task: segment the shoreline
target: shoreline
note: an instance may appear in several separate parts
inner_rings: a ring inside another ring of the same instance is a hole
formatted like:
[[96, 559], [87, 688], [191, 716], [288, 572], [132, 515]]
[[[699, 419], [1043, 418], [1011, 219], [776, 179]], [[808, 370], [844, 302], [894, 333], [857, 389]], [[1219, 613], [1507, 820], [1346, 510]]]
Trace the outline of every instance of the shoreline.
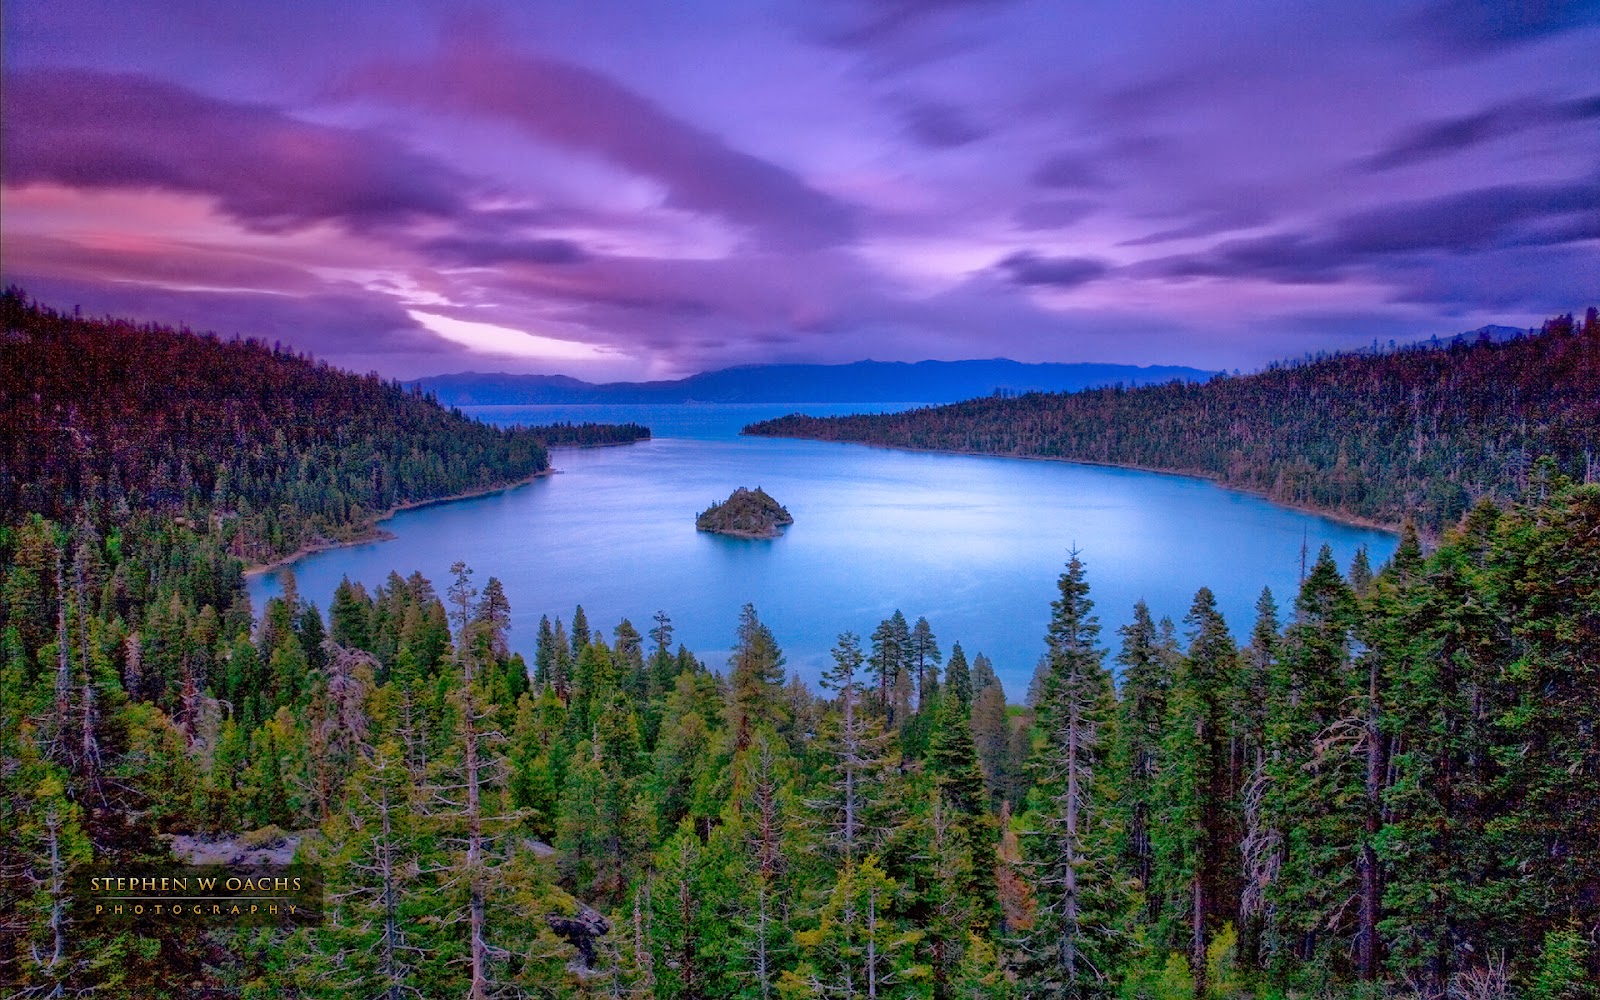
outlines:
[[744, 540], [773, 540], [783, 536], [783, 532], [777, 528], [769, 532], [755, 532], [739, 530], [729, 530], [697, 527], [696, 530], [703, 533], [736, 538]]
[[306, 556], [325, 551], [373, 542], [390, 540], [398, 536], [380, 527], [382, 523], [403, 512], [433, 505], [487, 496], [520, 488], [538, 479], [559, 473], [553, 465], [512, 482], [442, 497], [407, 502], [395, 505], [375, 517], [350, 538], [338, 540], [324, 539], [303, 545], [293, 552], [266, 563], [247, 567], [242, 574], [247, 578], [263, 575], [285, 567]]
[[1332, 511], [1306, 504], [1288, 502], [1273, 498], [1264, 491], [1227, 484], [1216, 474], [1203, 471], [1184, 471], [1126, 463], [1120, 463], [1052, 456], [1011, 454], [965, 450], [890, 445], [868, 442], [779, 435], [745, 435], [741, 430], [741, 436], [853, 445], [894, 451], [1050, 462], [1119, 469], [1202, 480], [1228, 491], [1259, 498], [1273, 505], [1301, 513], [1316, 515], [1346, 526], [1382, 531], [1398, 535], [1402, 530], [1403, 522], [1387, 522], [1361, 516]]

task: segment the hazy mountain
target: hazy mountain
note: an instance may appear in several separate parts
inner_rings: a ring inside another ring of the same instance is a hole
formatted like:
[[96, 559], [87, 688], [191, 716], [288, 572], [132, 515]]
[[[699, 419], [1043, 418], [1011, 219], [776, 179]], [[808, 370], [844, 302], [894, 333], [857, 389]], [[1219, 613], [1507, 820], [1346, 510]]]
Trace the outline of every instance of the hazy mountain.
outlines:
[[1004, 359], [903, 363], [866, 361], [840, 365], [792, 364], [743, 366], [702, 373], [679, 380], [593, 384], [565, 376], [464, 373], [426, 377], [417, 382], [446, 405], [712, 402], [739, 403], [836, 402], [840, 403], [888, 401], [944, 403], [1001, 393], [1074, 391], [1120, 383], [1129, 386], [1210, 379], [1216, 372], [1176, 366], [1135, 366], [1106, 364], [1022, 363]]

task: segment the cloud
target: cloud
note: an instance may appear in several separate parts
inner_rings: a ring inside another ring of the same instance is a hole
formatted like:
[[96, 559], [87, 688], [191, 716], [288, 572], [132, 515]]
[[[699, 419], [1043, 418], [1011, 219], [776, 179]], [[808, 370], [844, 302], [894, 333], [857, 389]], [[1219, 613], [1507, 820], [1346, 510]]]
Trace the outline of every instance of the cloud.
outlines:
[[900, 112], [910, 135], [922, 146], [933, 149], [949, 149], [968, 145], [988, 135], [988, 131], [973, 122], [955, 107], [941, 102], [925, 100], [916, 100], [908, 103]]
[[1139, 237], [1122, 241], [1119, 246], [1134, 247], [1178, 240], [1198, 238], [1256, 226], [1268, 221], [1270, 217], [1268, 213], [1260, 208], [1231, 206], [1203, 210], [1188, 222]]
[[463, 237], [443, 237], [424, 242], [420, 247], [425, 253], [461, 265], [476, 267], [486, 267], [510, 263], [542, 265], [562, 265], [578, 263], [588, 259], [588, 255], [578, 243], [564, 239], [478, 239]]
[[1537, 128], [1554, 125], [1573, 124], [1600, 117], [1600, 95], [1552, 102], [1519, 101], [1500, 104], [1476, 113], [1425, 123], [1411, 129], [1389, 146], [1366, 159], [1363, 166], [1378, 173], [1438, 158]]
[[1159, 259], [1128, 268], [1129, 274], [1174, 279], [1201, 277], [1305, 285], [1368, 282], [1387, 289], [1388, 301], [1453, 310], [1525, 310], [1531, 314], [1555, 308], [1593, 282], [1595, 255], [1592, 242], [1600, 237], [1600, 184], [1593, 179], [1552, 184], [1498, 186], [1387, 206], [1339, 217], [1322, 232], [1287, 233], [1225, 241], [1208, 252]]
[[899, 41], [931, 22], [949, 16], [955, 16], [1007, 4], [1012, 0], [848, 0], [834, 5], [829, 12], [838, 17], [838, 21], [823, 32], [825, 40], [837, 46], [862, 48], [882, 46]]
[[1059, 153], [1041, 162], [1031, 176], [1032, 183], [1040, 187], [1070, 189], [1088, 189], [1103, 188], [1108, 186], [1099, 169], [1089, 158], [1080, 154]]
[[1158, 259], [1136, 267], [1137, 272], [1178, 278], [1197, 277], [1253, 278], [1292, 283], [1335, 282], [1353, 268], [1390, 256], [1413, 254], [1464, 254], [1515, 245], [1566, 243], [1587, 238], [1593, 227], [1594, 206], [1600, 203], [1600, 180], [1586, 179], [1563, 183], [1495, 186], [1365, 210], [1338, 218], [1322, 234], [1284, 233], [1225, 241], [1207, 252]]
[[24, 271], [7, 275], [35, 298], [62, 308], [81, 306], [84, 313], [183, 326], [224, 336], [240, 335], [268, 341], [279, 341], [346, 363], [351, 356], [438, 359], [451, 345], [423, 328], [390, 298], [324, 284], [319, 290], [292, 295], [240, 290], [192, 290], [153, 285], [66, 278]]
[[5, 75], [3, 161], [7, 185], [47, 182], [88, 189], [162, 190], [209, 196], [225, 214], [254, 229], [271, 232], [333, 221], [355, 229], [458, 214], [464, 207], [462, 192], [473, 187], [462, 174], [377, 133], [302, 122], [270, 106], [224, 101], [141, 76], [77, 70], [34, 70]]
[[1494, 186], [1358, 212], [1341, 219], [1327, 243], [1334, 249], [1351, 254], [1378, 254], [1425, 250], [1462, 251], [1493, 245], [1525, 234], [1518, 231], [1525, 223], [1592, 210], [1600, 201], [1600, 179], [1592, 178], [1564, 183]]
[[856, 221], [852, 207], [812, 187], [790, 170], [733, 148], [713, 134], [671, 114], [653, 100], [592, 69], [540, 55], [513, 53], [480, 36], [454, 38], [436, 59], [422, 62], [376, 62], [350, 76], [343, 93], [387, 99], [433, 110], [508, 122], [542, 142], [601, 158], [636, 175], [658, 181], [665, 189], [667, 206], [717, 216], [753, 230], [763, 242], [787, 248], [811, 248], [850, 243], [855, 239]]
[[545, 336], [498, 324], [414, 310], [408, 310], [409, 316], [418, 323], [448, 340], [466, 347], [474, 352], [512, 358], [537, 359], [555, 362], [594, 361], [614, 358], [618, 352], [591, 344]]
[[1432, 43], [1465, 55], [1475, 55], [1532, 42], [1588, 25], [1600, 23], [1600, 4], [1592, 0], [1534, 0], [1499, 2], [1484, 2], [1480, 0], [1437, 0], [1428, 4], [1411, 19], [1411, 27], [1418, 36]]
[[1064, 256], [1060, 257], [1042, 256], [1031, 251], [1022, 251], [1010, 255], [998, 262], [997, 267], [1008, 275], [1011, 281], [1019, 285], [1032, 286], [1077, 287], [1103, 275], [1110, 269], [1105, 262], [1093, 258]]
[[1013, 218], [1021, 228], [1029, 230], [1043, 230], [1060, 229], [1073, 225], [1096, 211], [1098, 203], [1085, 199], [1058, 199], [1047, 201], [1031, 201], [1020, 206], [1013, 212]]

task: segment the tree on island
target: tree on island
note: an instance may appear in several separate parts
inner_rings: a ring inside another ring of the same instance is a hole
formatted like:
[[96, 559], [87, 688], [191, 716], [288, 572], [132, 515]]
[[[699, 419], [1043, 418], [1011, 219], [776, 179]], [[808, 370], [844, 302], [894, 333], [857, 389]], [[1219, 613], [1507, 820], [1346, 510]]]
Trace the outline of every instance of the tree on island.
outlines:
[[793, 523], [793, 518], [786, 509], [759, 487], [752, 490], [740, 486], [723, 503], [715, 503], [697, 516], [696, 525], [698, 530], [749, 538], [776, 538], [780, 533], [779, 528]]

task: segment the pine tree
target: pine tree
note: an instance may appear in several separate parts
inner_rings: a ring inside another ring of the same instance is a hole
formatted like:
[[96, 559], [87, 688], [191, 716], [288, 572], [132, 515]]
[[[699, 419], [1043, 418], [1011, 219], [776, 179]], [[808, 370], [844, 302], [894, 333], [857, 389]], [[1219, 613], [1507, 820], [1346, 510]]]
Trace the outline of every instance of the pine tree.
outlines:
[[[372, 633], [373, 604], [364, 587], [358, 583], [352, 584], [346, 575], [335, 589], [330, 609], [330, 638], [343, 647], [375, 652]], [[380, 670], [378, 680], [384, 679]]]
[[795, 935], [808, 958], [795, 970], [786, 972], [781, 993], [786, 997], [898, 997], [911, 996], [916, 984], [927, 977], [927, 970], [915, 963], [915, 948], [921, 933], [899, 931], [892, 916], [898, 884], [885, 873], [876, 857], [870, 855], [859, 862], [847, 860], [821, 912], [818, 928]]
[[1323, 547], [1295, 603], [1295, 618], [1287, 630], [1273, 683], [1268, 731], [1269, 755], [1265, 823], [1284, 834], [1276, 881], [1268, 894], [1268, 905], [1275, 909], [1276, 933], [1281, 936], [1280, 963], [1292, 956], [1300, 962], [1328, 961], [1330, 975], [1344, 970], [1335, 943], [1355, 936], [1344, 901], [1359, 895], [1354, 877], [1361, 833], [1360, 805], [1365, 763], [1357, 755], [1366, 722], [1353, 699], [1358, 693], [1351, 655], [1357, 608], [1353, 594], [1341, 576], [1327, 546]]
[[1116, 944], [1113, 937], [1123, 904], [1115, 873], [1111, 793], [1106, 755], [1116, 712], [1111, 679], [1103, 664], [1104, 652], [1097, 645], [1099, 626], [1088, 591], [1083, 564], [1074, 550], [1058, 582], [1059, 598], [1054, 602], [1046, 639], [1046, 667], [1036, 708], [1043, 741], [1036, 759], [1041, 827], [1029, 841], [1028, 853], [1037, 873], [1038, 922], [1026, 943], [1028, 987], [1038, 995], [1081, 997], [1103, 993], [1115, 966]]
[[997, 805], [1010, 796], [1013, 774], [1010, 749], [1011, 727], [1007, 714], [1004, 689], [998, 679], [993, 679], [979, 690], [971, 707], [970, 724], [978, 757], [991, 803]]
[[733, 751], [739, 752], [748, 748], [754, 729], [759, 726], [779, 727], [784, 723], [781, 691], [784, 681], [783, 656], [769, 628], [760, 621], [753, 605], [747, 603], [742, 609], [734, 647], [729, 662], [731, 689], [729, 701], [729, 727], [734, 735]]
[[1241, 653], [1237, 687], [1234, 693], [1235, 763], [1240, 829], [1241, 885], [1238, 918], [1240, 962], [1247, 970], [1261, 967], [1261, 946], [1267, 931], [1269, 890], [1275, 880], [1282, 849], [1282, 831], [1268, 822], [1266, 811], [1269, 748], [1268, 735], [1269, 707], [1280, 644], [1277, 604], [1269, 589], [1264, 588], [1255, 606], [1256, 616], [1248, 648]]
[[1159, 790], [1164, 804], [1157, 835], [1155, 880], [1160, 884], [1172, 917], [1174, 939], [1180, 926], [1185, 928], [1195, 1000], [1207, 998], [1208, 953], [1213, 937], [1236, 912], [1239, 894], [1237, 871], [1238, 830], [1230, 783], [1231, 745], [1231, 692], [1237, 667], [1235, 646], [1209, 588], [1200, 588], [1185, 620], [1192, 630], [1191, 645], [1174, 678], [1167, 708]]
[[829, 722], [823, 735], [823, 751], [829, 760], [827, 769], [830, 779], [820, 797], [807, 803], [821, 814], [828, 837], [839, 857], [848, 862], [866, 853], [866, 846], [873, 833], [870, 817], [872, 801], [882, 793], [873, 787], [882, 777], [886, 764], [887, 739], [877, 721], [861, 709], [861, 690], [855, 676], [863, 661], [858, 635], [842, 632], [833, 651], [834, 666], [821, 677], [822, 686], [836, 692], [840, 713]]
[[788, 792], [793, 763], [781, 757], [782, 742], [769, 732], [757, 732], [748, 748], [732, 764], [739, 775], [734, 784], [742, 791], [740, 797], [731, 801], [725, 813], [728, 828], [739, 833], [743, 859], [743, 890], [738, 903], [742, 965], [751, 987], [745, 992], [766, 1000], [774, 995], [782, 966], [787, 964], [791, 945], [786, 902], [790, 867], [787, 828], [790, 820]]
[[907, 656], [908, 667], [915, 671], [918, 711], [931, 711], [934, 696], [938, 689], [939, 666], [943, 658], [930, 625], [925, 617], [919, 617], [911, 630]]
[[897, 609], [891, 617], [882, 621], [871, 636], [872, 648], [870, 670], [877, 680], [877, 693], [874, 707], [885, 719], [886, 726], [891, 729], [905, 721], [905, 711], [896, 712], [901, 700], [910, 693], [909, 680], [901, 681], [907, 670], [907, 654], [910, 643], [909, 628], [902, 613]]
[[421, 863], [415, 844], [422, 832], [410, 804], [414, 793], [399, 744], [387, 741], [372, 749], [352, 777], [342, 813], [323, 825], [324, 842], [310, 846], [307, 855], [329, 875], [324, 889], [329, 915], [321, 926], [304, 934], [307, 950], [300, 956], [294, 976], [300, 989], [341, 994], [353, 989], [366, 989], [391, 1000], [419, 992], [418, 948], [412, 927], [426, 911]]
[[1114, 753], [1123, 839], [1122, 858], [1127, 869], [1134, 875], [1145, 898], [1146, 918], [1152, 920], [1161, 912], [1163, 901], [1153, 882], [1153, 830], [1160, 806], [1157, 787], [1167, 704], [1173, 681], [1173, 664], [1159, 644], [1156, 626], [1144, 601], [1135, 603], [1133, 621], [1118, 630], [1123, 642], [1116, 661], [1120, 669], [1119, 715]]
[[970, 670], [965, 654], [960, 643], [955, 643], [952, 648], [946, 671], [945, 694], [960, 704], [964, 710], [970, 710], [973, 697], [973, 688]]
[[657, 996], [665, 998], [688, 998], [734, 996], [738, 986], [735, 974], [738, 962], [735, 942], [725, 922], [734, 909], [738, 888], [731, 876], [741, 870], [734, 845], [725, 829], [714, 832], [705, 844], [690, 823], [683, 824], [657, 851], [650, 881], [651, 936], [656, 946], [653, 964]]
[[511, 626], [511, 610], [502, 585], [496, 577], [489, 577], [475, 610], [476, 625], [488, 642], [488, 656], [495, 660], [506, 660], [510, 654], [506, 636]]

